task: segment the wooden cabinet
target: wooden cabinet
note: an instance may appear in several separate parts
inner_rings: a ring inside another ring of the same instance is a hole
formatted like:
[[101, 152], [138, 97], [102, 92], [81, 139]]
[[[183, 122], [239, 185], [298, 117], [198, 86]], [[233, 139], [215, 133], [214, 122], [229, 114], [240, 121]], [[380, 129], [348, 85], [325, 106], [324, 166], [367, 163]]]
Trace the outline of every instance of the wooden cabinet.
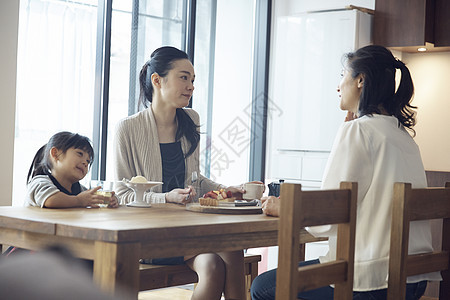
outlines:
[[450, 1], [446, 0], [376, 0], [373, 31], [374, 43], [400, 50], [410, 52], [416, 52], [419, 46], [426, 46], [427, 49], [433, 51], [450, 51]]
[[446, 46], [450, 46], [450, 0], [436, 0], [435, 9], [435, 47]]

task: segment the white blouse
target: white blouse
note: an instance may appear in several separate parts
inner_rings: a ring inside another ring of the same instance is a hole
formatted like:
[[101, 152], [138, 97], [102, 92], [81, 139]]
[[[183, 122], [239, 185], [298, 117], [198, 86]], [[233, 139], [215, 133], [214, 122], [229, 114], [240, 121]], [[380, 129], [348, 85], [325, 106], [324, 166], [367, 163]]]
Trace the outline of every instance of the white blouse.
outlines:
[[[387, 288], [391, 222], [391, 206], [393, 194], [393, 183], [398, 182], [410, 182], [414, 188], [422, 188], [427, 186], [426, 176], [418, 147], [410, 135], [395, 117], [374, 114], [373, 116], [364, 116], [349, 122], [344, 122], [338, 132], [327, 163], [322, 183], [322, 189], [338, 189], [341, 181], [349, 181], [358, 182], [358, 192], [354, 279], [354, 291], [366, 291]], [[409, 253], [423, 253], [432, 251], [430, 223], [426, 221], [411, 222], [410, 230]], [[317, 236], [328, 236], [330, 249], [327, 255], [320, 258], [321, 263], [336, 259], [336, 226], [321, 226], [308, 228], [311, 233]], [[408, 277], [408, 283], [424, 280], [441, 280], [439, 272], [422, 275]]]

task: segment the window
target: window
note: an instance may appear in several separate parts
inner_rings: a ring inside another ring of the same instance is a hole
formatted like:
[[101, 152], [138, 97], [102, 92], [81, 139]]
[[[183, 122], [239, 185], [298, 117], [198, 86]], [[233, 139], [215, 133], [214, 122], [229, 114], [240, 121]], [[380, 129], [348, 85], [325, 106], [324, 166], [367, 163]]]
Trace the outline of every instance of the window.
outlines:
[[[250, 123], [252, 95], [253, 41], [254, 7], [254, 0], [220, 0], [216, 1], [200, 0], [197, 4], [197, 18], [194, 65], [197, 75], [194, 95], [193, 108], [199, 112], [202, 124], [201, 168], [204, 173], [212, 179], [226, 185], [240, 184], [248, 180], [249, 150], [251, 134]], [[210, 18], [200, 18], [208, 15], [209, 12]]]
[[[112, 158], [114, 132], [117, 121], [138, 111], [139, 90], [138, 74], [143, 64], [149, 59], [151, 52], [162, 45], [170, 45], [186, 50], [190, 42], [188, 37], [194, 33], [194, 65], [196, 77], [193, 108], [199, 112], [201, 121], [201, 169], [204, 174], [221, 183], [228, 185], [241, 183], [248, 180], [251, 132], [252, 83], [259, 74], [253, 74], [253, 59], [255, 11], [255, 0], [113, 0], [21, 0], [19, 22], [18, 66], [13, 201], [13, 205], [22, 205], [26, 190], [26, 175], [35, 153], [54, 133], [64, 130], [76, 132], [91, 138], [97, 151], [92, 171], [94, 178], [113, 179]], [[102, 10], [112, 3], [111, 22], [102, 28]], [[108, 42], [104, 35], [110, 29], [110, 56], [104, 61], [102, 55], [107, 52], [102, 48]], [[98, 83], [105, 84], [107, 93], [98, 90]], [[82, 183], [87, 186], [92, 174], [88, 174]], [[108, 104], [105, 115], [98, 107]], [[102, 72], [105, 62], [109, 62], [107, 72]], [[101, 136], [106, 137], [106, 142], [101, 145]], [[187, 26], [195, 20], [195, 27]], [[195, 28], [195, 33], [189, 32], [190, 28]], [[107, 121], [102, 126], [102, 118]]]
[[88, 136], [92, 135], [94, 82], [97, 11], [95, 0], [75, 1], [50, 1], [29, 0], [20, 2], [18, 53], [16, 120], [14, 160], [13, 205], [22, 205], [26, 190], [26, 177], [33, 158], [38, 149], [56, 132], [64, 130], [75, 132]]
[[113, 147], [115, 126], [119, 120], [138, 111], [139, 87], [139, 72], [154, 50], [163, 45], [168, 45], [183, 49], [185, 44], [185, 30], [186, 0], [161, 1], [157, 0], [138, 1], [122, 0], [113, 0], [113, 6], [111, 32], [111, 46], [110, 69], [107, 146], [106, 159], [106, 179], [114, 180], [113, 161]]

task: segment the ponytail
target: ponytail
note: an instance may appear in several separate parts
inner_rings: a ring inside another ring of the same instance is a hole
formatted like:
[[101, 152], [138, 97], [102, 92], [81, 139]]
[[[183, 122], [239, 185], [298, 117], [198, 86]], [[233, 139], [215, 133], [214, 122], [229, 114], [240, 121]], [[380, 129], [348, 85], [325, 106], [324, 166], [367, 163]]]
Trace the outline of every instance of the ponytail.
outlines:
[[[363, 74], [364, 78], [364, 83], [359, 101], [358, 115], [361, 116], [375, 114], [386, 113], [396, 117], [401, 124], [415, 134], [413, 127], [416, 123], [415, 118], [415, 111], [416, 107], [411, 105], [414, 88], [411, 76], [409, 70], [403, 62], [395, 58], [389, 50], [384, 47], [375, 45], [371, 45], [359, 49], [355, 52], [349, 53], [346, 56], [349, 69], [351, 69], [353, 78], [356, 78], [359, 74]], [[397, 91], [395, 91], [395, 77], [396, 69], [401, 70], [401, 80]]]
[[27, 184], [29, 183], [32, 178], [38, 175], [49, 175], [50, 171], [46, 168], [46, 166], [43, 162], [45, 155], [45, 151], [47, 144], [45, 144], [38, 150], [34, 157], [31, 165], [28, 172], [27, 179]]
[[395, 110], [396, 114], [395, 115], [404, 126], [410, 129], [415, 133], [416, 132], [412, 129], [416, 123], [415, 116], [415, 112], [412, 110], [418, 108], [411, 105], [410, 100], [412, 97], [414, 92], [414, 88], [410, 72], [406, 65], [401, 61], [396, 59], [393, 66], [401, 71], [401, 78], [400, 83], [396, 92], [394, 95], [394, 103], [398, 104]]
[[139, 105], [138, 109], [141, 105], [147, 109], [149, 101], [151, 104], [152, 100], [153, 90], [153, 86], [151, 82], [151, 75], [149, 70], [148, 72], [148, 66], [149, 62], [147, 62], [143, 67], [140, 72], [139, 76], [140, 88]]

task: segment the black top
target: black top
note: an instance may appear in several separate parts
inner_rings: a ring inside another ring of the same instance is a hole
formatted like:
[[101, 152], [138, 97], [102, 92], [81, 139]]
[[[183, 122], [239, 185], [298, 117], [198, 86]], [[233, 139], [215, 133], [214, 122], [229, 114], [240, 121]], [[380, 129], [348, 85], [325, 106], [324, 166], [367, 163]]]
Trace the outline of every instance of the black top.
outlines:
[[71, 188], [71, 191], [73, 192], [70, 192], [61, 185], [52, 175], [48, 175], [51, 180], [60, 191], [68, 195], [79, 195], [77, 194], [81, 193], [81, 186], [79, 182], [74, 183]]
[[162, 191], [163, 193], [168, 192], [176, 188], [184, 188], [185, 174], [185, 166], [184, 155], [181, 146], [181, 141], [171, 143], [160, 143], [160, 147], [162, 162], [162, 176], [163, 182]]

